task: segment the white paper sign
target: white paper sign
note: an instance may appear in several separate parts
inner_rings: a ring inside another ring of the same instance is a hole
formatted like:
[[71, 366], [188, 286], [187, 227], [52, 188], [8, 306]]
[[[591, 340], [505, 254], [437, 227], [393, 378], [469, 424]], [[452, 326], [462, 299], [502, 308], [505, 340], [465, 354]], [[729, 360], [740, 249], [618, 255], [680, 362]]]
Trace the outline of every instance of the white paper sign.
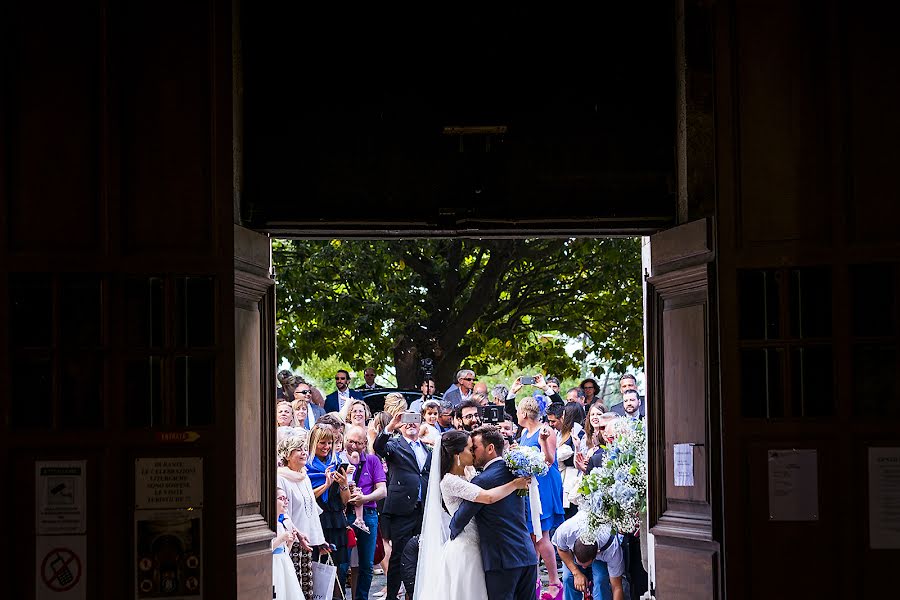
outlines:
[[85, 503], [85, 478], [86, 460], [78, 461], [35, 461], [36, 530], [38, 535], [61, 534], [84, 534], [86, 530]]
[[686, 443], [674, 444], [674, 485], [681, 487], [694, 487], [693, 447], [692, 444]]
[[773, 521], [816, 521], [818, 517], [817, 451], [812, 449], [768, 450], [769, 519]]
[[900, 447], [870, 447], [868, 451], [869, 463], [869, 543], [871, 549], [900, 549]]
[[85, 582], [86, 564], [86, 536], [67, 536], [53, 535], [51, 536], [37, 536], [35, 546], [35, 564], [36, 572], [35, 587], [37, 600], [85, 600], [87, 587]]
[[186, 508], [200, 508], [203, 504], [203, 478], [202, 457], [170, 457], [166, 458], [135, 458], [135, 509]]

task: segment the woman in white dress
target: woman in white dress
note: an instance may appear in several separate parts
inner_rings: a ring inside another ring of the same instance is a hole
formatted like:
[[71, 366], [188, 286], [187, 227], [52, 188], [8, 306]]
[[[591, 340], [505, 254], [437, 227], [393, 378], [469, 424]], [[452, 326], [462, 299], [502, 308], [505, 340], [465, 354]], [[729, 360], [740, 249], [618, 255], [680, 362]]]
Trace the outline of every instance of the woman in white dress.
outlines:
[[469, 482], [470, 476], [474, 476], [472, 442], [468, 433], [461, 430], [451, 430], [441, 435], [433, 453], [428, 492], [419, 551], [419, 559], [414, 594], [415, 600], [462, 600], [487, 598], [478, 533], [476, 522], [472, 520], [454, 540], [447, 541], [450, 518], [465, 500], [488, 504], [497, 502], [517, 490], [529, 488], [530, 478], [519, 478], [496, 488], [485, 490]]
[[276, 598], [290, 600], [306, 600], [296, 575], [294, 568], [288, 554], [289, 548], [298, 538], [297, 530], [293, 527], [286, 513], [288, 498], [282, 488], [276, 488], [276, 507], [279, 516], [276, 525], [276, 536], [272, 541], [273, 567], [272, 572], [274, 593]]
[[288, 547], [289, 556], [304, 593], [308, 598], [312, 598], [312, 577], [311, 566], [313, 553], [308, 546], [318, 547], [321, 553], [327, 547], [319, 516], [321, 511], [318, 507], [311, 484], [306, 472], [306, 461], [308, 457], [308, 433], [299, 428], [294, 435], [283, 440], [277, 445], [277, 454], [285, 465], [277, 469], [277, 486], [284, 490], [287, 498], [286, 514], [292, 524], [309, 541], [306, 549], [298, 540]]

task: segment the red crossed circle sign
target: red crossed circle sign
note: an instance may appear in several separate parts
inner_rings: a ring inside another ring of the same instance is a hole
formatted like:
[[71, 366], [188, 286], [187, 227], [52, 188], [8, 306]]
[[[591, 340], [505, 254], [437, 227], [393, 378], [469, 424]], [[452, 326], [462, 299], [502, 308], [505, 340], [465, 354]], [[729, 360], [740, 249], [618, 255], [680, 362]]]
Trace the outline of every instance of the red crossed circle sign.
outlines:
[[81, 576], [81, 562], [77, 555], [70, 549], [61, 547], [51, 550], [44, 558], [41, 565], [41, 577], [45, 585], [53, 591], [62, 592], [70, 590], [78, 584]]

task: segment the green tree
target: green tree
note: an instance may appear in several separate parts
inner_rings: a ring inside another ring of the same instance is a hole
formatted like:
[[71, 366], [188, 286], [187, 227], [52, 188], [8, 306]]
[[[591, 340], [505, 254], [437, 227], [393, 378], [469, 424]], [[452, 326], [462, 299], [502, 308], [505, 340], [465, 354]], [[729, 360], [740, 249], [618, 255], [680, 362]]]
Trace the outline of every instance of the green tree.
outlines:
[[[273, 250], [277, 279], [277, 354], [296, 364], [312, 356], [327, 357], [335, 355], [354, 371], [371, 365], [380, 371], [392, 362], [399, 387], [415, 386], [420, 358], [433, 358], [438, 384], [448, 384], [461, 364], [483, 373], [492, 365], [507, 363], [540, 365], [560, 377], [577, 376], [586, 359], [595, 375], [603, 373], [605, 364], [614, 369], [642, 363], [642, 316], [639, 239], [634, 238], [487, 240], [445, 239], [364, 241], [314, 241], [274, 240]], [[566, 351], [565, 339], [578, 336], [583, 345], [570, 356]]]

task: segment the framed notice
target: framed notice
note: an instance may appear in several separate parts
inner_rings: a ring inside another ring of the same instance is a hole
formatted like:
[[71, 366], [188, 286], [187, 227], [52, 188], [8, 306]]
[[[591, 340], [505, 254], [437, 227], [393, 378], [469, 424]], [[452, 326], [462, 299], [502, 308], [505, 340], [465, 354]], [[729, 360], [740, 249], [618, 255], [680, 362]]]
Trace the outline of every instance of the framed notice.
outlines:
[[871, 549], [900, 549], [900, 447], [870, 447], [868, 451], [869, 499], [869, 544]]
[[813, 449], [780, 449], [768, 451], [769, 521], [818, 521], [818, 490], [817, 451]]
[[36, 530], [38, 535], [63, 535], [82, 534], [86, 532], [85, 480], [86, 461], [35, 461]]
[[135, 509], [201, 508], [203, 504], [203, 465], [201, 457], [169, 457], [165, 458], [135, 458]]

